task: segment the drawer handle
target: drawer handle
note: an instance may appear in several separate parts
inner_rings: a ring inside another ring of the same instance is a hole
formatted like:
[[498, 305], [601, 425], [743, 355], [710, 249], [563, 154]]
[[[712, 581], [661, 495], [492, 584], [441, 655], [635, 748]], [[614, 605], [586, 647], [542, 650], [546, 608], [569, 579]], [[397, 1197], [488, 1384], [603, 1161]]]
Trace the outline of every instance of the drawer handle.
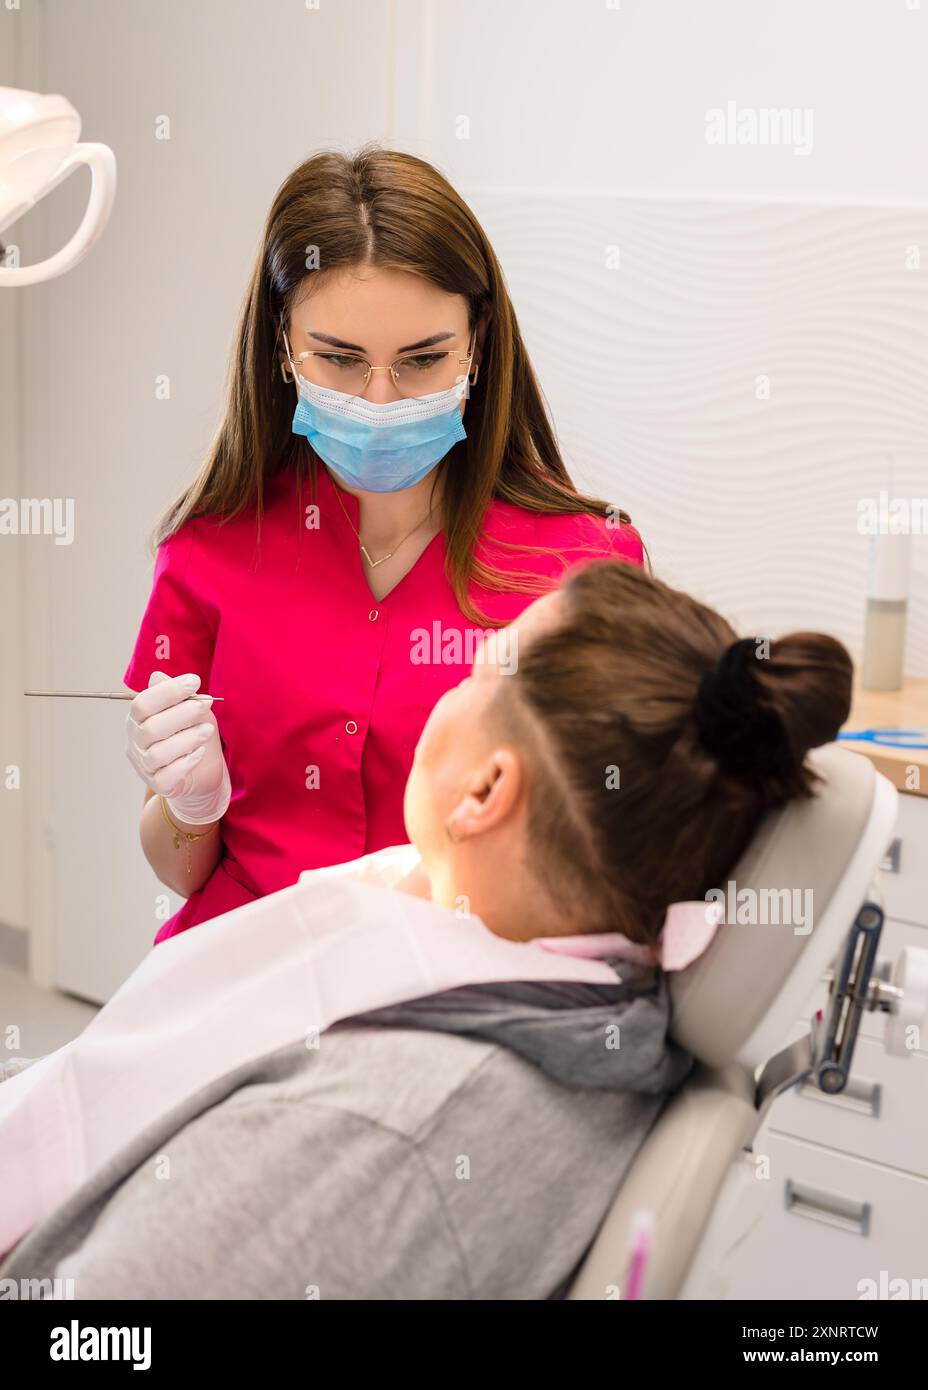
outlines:
[[902, 838], [896, 835], [891, 842], [884, 857], [880, 862], [879, 868], [885, 872], [896, 874], [900, 873]]
[[861, 1202], [795, 1183], [788, 1178], [785, 1185], [785, 1204], [787, 1212], [868, 1238], [870, 1231], [871, 1203]]
[[841, 1093], [832, 1094], [821, 1091], [814, 1082], [807, 1082], [798, 1087], [798, 1095], [802, 1098], [826, 1103], [830, 1106], [846, 1110], [872, 1118], [879, 1118], [881, 1105], [881, 1083], [851, 1078]]

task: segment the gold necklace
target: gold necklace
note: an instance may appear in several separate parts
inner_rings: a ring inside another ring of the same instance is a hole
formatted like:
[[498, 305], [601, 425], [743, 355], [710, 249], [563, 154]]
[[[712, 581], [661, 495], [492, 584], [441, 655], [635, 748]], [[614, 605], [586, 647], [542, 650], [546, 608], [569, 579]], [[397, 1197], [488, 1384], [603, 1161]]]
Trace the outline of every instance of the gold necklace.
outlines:
[[392, 557], [404, 542], [429, 519], [434, 511], [434, 505], [430, 508], [428, 513], [397, 543], [392, 551], [375, 561], [371, 557], [362, 541], [359, 533], [348, 515], [341, 498], [337, 485], [335, 485], [336, 495], [346, 520], [358, 539], [361, 552], [370, 567], [374, 568]]

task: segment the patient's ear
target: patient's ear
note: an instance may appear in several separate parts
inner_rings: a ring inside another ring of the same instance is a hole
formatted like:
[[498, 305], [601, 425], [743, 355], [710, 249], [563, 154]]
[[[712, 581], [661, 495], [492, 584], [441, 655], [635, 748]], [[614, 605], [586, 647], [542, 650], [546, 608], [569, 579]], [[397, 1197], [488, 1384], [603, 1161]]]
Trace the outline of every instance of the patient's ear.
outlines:
[[506, 746], [492, 750], [473, 772], [447, 821], [448, 828], [455, 839], [475, 836], [499, 825], [510, 816], [518, 806], [524, 785], [524, 774], [520, 759], [514, 751]]

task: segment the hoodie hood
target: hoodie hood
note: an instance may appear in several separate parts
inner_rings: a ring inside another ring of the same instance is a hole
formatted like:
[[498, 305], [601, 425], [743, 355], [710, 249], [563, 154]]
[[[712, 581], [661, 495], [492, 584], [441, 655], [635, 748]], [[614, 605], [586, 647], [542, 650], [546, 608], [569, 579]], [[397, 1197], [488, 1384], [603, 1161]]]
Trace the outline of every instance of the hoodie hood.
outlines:
[[615, 984], [513, 982], [461, 987], [354, 1017], [351, 1024], [419, 1028], [466, 1035], [505, 1046], [566, 1086], [657, 1094], [673, 1091], [690, 1072], [694, 1058], [668, 1037], [671, 1013], [669, 982], [663, 971], [634, 966], [623, 960]]

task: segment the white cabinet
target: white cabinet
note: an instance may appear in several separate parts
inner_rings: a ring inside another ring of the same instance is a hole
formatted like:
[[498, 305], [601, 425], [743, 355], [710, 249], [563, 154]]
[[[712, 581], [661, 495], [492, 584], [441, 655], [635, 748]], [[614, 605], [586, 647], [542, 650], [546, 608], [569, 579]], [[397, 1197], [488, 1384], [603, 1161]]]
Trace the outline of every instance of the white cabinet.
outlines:
[[771, 1130], [867, 1159], [928, 1180], [928, 1055], [922, 1052], [903, 1059], [887, 1054], [881, 1042], [861, 1037], [856, 1045], [850, 1083], [842, 1094], [828, 1097], [813, 1085], [793, 1088], [775, 1103], [769, 1121]]
[[[910, 1296], [928, 1299], [928, 1028], [921, 1049], [906, 1059], [888, 1055], [883, 1048], [884, 1015], [865, 1014], [856, 1045], [849, 1086], [840, 1096], [828, 1097], [810, 1087], [793, 1088], [774, 1103], [752, 1150], [770, 1161], [763, 1179], [772, 1188], [762, 1218], [725, 1264], [729, 1298], [859, 1299], [873, 1286], [886, 1298], [890, 1280], [905, 1280]], [[905, 944], [928, 949], [928, 797], [902, 795], [896, 836], [898, 869], [880, 874], [886, 918], [877, 960], [893, 962]], [[820, 983], [786, 1043], [806, 1031], [812, 1013], [825, 1004], [827, 989]]]
[[915, 1281], [928, 1281], [928, 1179], [772, 1130], [758, 1137], [757, 1151], [769, 1156], [771, 1195], [761, 1222], [726, 1265], [730, 1297], [752, 1299], [857, 1300], [868, 1286], [860, 1281], [906, 1279], [914, 1297], [928, 1298], [928, 1287]]
[[882, 875], [883, 903], [887, 917], [903, 922], [914, 923], [928, 928], [928, 796], [903, 795], [899, 799], [899, 813], [896, 830], [891, 850], [891, 857], [899, 866], [893, 870], [885, 870]]

